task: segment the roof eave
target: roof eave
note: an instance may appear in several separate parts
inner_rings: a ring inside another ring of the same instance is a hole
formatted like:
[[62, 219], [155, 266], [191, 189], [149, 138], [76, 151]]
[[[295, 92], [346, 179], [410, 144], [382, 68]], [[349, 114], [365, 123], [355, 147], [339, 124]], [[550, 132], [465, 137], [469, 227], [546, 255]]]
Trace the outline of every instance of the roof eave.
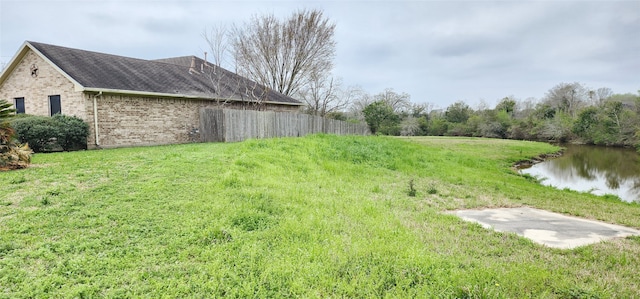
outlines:
[[[181, 98], [184, 99], [210, 100], [213, 101], [218, 99], [211, 97], [180, 94], [161, 93], [155, 92], [149, 92], [126, 90], [111, 89], [99, 88], [83, 88], [78, 91], [89, 92], [113, 94], [131, 95], [151, 97]], [[268, 104], [272, 104], [292, 106], [301, 106], [304, 104], [300, 103], [279, 102], [275, 101], [265, 101], [262, 103]], [[252, 102], [252, 101], [230, 98], [232, 99], [224, 99], [224, 101], [243, 102]]]
[[23, 44], [9, 62], [4, 69], [0, 73], [0, 87], [4, 82], [17, 66], [18, 64], [26, 54], [28, 49], [27, 42], [24, 42]]
[[177, 98], [200, 99], [206, 99], [206, 97], [197, 96], [180, 94], [175, 94], [155, 92], [138, 91], [128, 90], [111, 89], [105, 88], [85, 87], [78, 91], [88, 92], [105, 93], [115, 94], [134, 95], [152, 97], [162, 97]]
[[297, 103], [281, 102], [269, 101], [265, 101], [262, 103], [271, 104], [275, 104], [291, 106], [304, 106], [304, 104], [302, 103]]

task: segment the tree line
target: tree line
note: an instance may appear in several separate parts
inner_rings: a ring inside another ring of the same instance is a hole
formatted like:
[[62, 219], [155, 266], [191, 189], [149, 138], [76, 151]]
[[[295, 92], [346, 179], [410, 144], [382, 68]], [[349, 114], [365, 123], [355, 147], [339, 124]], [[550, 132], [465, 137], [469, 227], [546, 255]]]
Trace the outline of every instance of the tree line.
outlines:
[[416, 136], [426, 135], [445, 136], [463, 136], [561, 142], [572, 142], [598, 145], [627, 147], [632, 146], [640, 147], [640, 91], [636, 94], [614, 94], [610, 88], [588, 89], [582, 83], [560, 83], [549, 90], [541, 100], [534, 99], [520, 100], [512, 96], [503, 98], [493, 108], [483, 103], [475, 110], [463, 101], [456, 102], [442, 110], [434, 110], [430, 104], [412, 104], [407, 94], [398, 94], [389, 89], [373, 98], [368, 103], [366, 97], [359, 102], [367, 102], [364, 108], [358, 101], [352, 106], [352, 110], [340, 116], [345, 119], [362, 120], [368, 124], [372, 132], [378, 134]]

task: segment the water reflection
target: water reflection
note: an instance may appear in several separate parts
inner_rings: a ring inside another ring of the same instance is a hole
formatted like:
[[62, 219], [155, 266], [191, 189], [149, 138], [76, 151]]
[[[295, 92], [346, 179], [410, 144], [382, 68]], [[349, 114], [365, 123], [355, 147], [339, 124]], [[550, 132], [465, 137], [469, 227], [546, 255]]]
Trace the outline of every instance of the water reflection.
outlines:
[[593, 193], [597, 195], [614, 194], [626, 201], [640, 201], [640, 158], [637, 152], [631, 149], [624, 149], [589, 146], [567, 145], [566, 150], [562, 157], [543, 162], [526, 169], [522, 169], [521, 172], [544, 179], [542, 183], [562, 189], [567, 188], [574, 190]]

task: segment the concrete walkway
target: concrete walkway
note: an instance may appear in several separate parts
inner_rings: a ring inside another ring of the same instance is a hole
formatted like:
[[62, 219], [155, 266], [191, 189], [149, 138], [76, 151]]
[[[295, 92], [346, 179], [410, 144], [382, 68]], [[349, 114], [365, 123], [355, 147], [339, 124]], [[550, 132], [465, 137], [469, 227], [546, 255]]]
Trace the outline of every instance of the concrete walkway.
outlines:
[[491, 228], [501, 232], [512, 232], [530, 239], [537, 243], [556, 248], [569, 249], [599, 242], [607, 239], [624, 237], [636, 235], [640, 235], [640, 230], [633, 229], [617, 225], [578, 218], [527, 207], [521, 208], [507, 208], [476, 210], [460, 210], [448, 212], [460, 217], [465, 220], [478, 223], [487, 228]]

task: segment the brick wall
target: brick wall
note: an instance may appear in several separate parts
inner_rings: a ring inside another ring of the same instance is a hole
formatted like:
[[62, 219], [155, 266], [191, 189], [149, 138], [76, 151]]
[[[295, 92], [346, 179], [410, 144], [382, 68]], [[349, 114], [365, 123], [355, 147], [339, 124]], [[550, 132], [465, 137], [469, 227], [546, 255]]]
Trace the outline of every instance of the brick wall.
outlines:
[[[199, 112], [202, 107], [220, 107], [216, 101], [184, 99], [136, 97], [122, 95], [103, 95], [97, 98], [98, 108], [98, 124], [99, 142], [101, 147], [116, 147], [183, 143], [200, 141], [199, 135], [197, 131], [199, 127]], [[298, 106], [268, 105], [261, 109], [279, 111], [298, 111]], [[87, 116], [93, 121], [93, 96], [87, 96]], [[243, 108], [239, 103], [227, 103], [223, 107], [234, 109], [252, 109], [251, 105]], [[89, 148], [95, 147], [95, 140], [93, 136], [93, 123], [90, 123], [92, 134], [89, 140]]]
[[[24, 97], [25, 101], [25, 113], [35, 115], [50, 115], [48, 95], [60, 95], [62, 114], [76, 116], [88, 121], [86, 113], [85, 104], [82, 93], [75, 91], [74, 84], [65, 77], [56, 69], [33, 52], [29, 50], [22, 59], [0, 88], [0, 98], [8, 101], [14, 104], [14, 98], [20, 97]], [[35, 64], [38, 69], [38, 76], [34, 78], [31, 74], [31, 67]]]

